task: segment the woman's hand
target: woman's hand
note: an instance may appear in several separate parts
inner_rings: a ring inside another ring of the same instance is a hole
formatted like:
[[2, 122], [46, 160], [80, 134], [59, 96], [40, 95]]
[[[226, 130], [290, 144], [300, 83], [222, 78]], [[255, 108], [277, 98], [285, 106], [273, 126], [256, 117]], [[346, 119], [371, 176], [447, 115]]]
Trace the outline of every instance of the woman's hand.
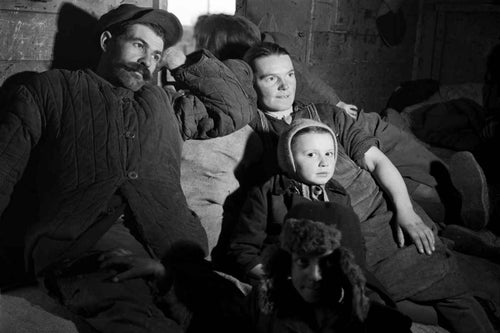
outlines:
[[351, 104], [347, 104], [341, 101], [339, 101], [336, 106], [337, 106], [341, 108], [351, 117], [355, 119], [357, 119], [358, 114], [358, 110], [357, 106]]
[[108, 268], [120, 266], [125, 269], [114, 276], [112, 280], [115, 282], [140, 277], [152, 277], [159, 279], [165, 275], [165, 268], [160, 262], [154, 259], [147, 257], [132, 254], [130, 251], [123, 249], [116, 249], [104, 253], [98, 258], [101, 262], [100, 268]]
[[424, 253], [431, 255], [435, 250], [435, 237], [432, 231], [413, 210], [412, 210], [403, 216], [396, 215], [397, 226], [396, 224], [397, 238], [399, 247], [403, 247], [405, 244], [405, 233], [410, 236], [413, 242], [416, 246], [419, 253]]

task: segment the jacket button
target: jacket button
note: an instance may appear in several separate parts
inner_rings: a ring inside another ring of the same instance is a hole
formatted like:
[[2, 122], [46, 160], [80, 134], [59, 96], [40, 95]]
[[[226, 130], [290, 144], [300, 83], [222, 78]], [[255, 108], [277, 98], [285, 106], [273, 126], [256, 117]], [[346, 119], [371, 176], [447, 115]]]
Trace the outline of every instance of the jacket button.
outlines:
[[134, 139], [135, 137], [135, 133], [130, 131], [126, 131], [125, 133], [125, 137], [129, 139]]
[[137, 179], [138, 177], [138, 173], [134, 171], [132, 171], [128, 173], [128, 178], [133, 179]]

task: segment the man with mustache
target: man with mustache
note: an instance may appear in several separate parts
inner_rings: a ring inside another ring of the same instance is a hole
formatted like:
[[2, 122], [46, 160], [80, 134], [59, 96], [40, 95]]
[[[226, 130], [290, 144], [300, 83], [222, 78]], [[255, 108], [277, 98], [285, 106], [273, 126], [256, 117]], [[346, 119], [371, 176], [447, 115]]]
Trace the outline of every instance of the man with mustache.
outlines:
[[[207, 251], [207, 237], [198, 217], [189, 210], [180, 183], [180, 162], [183, 140], [194, 138], [202, 139], [229, 134], [249, 122], [254, 108], [253, 98], [244, 91], [235, 73], [204, 50], [186, 56], [172, 47], [182, 36], [182, 26], [174, 15], [166, 11], [125, 4], [108, 12], [99, 19], [96, 32], [101, 54], [96, 69], [72, 71], [54, 69], [41, 73], [14, 87], [0, 122], [0, 213], [7, 206], [15, 185], [28, 165], [36, 162], [39, 211], [37, 220], [26, 233], [25, 254], [27, 266], [68, 309], [81, 316], [97, 330], [104, 332], [182, 332], [180, 319], [169, 318], [154, 304], [154, 294], [146, 280], [139, 277], [116, 283], [111, 280], [120, 268], [100, 268], [100, 254], [118, 247], [139, 255], [158, 259], [178, 243], [191, 243]], [[170, 70], [175, 79], [196, 92], [196, 96], [165, 91], [150, 81], [162, 64]], [[231, 62], [231, 66], [241, 74], [252, 75], [249, 67], [242, 62]]]

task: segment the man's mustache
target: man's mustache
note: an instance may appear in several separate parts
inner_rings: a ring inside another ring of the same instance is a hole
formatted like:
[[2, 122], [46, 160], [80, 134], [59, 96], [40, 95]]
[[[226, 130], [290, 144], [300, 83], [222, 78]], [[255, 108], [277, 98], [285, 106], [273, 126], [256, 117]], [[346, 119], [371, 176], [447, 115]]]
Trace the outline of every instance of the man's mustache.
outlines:
[[145, 65], [138, 63], [126, 63], [128, 64], [123, 64], [121, 67], [130, 72], [136, 72], [140, 73], [145, 81], [150, 81], [152, 76], [149, 70]]

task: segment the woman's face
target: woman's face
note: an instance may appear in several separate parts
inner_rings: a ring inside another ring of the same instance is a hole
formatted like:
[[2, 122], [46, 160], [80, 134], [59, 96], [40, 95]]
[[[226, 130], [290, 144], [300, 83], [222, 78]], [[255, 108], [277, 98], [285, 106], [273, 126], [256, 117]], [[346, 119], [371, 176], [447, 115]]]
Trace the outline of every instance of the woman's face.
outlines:
[[284, 111], [292, 109], [293, 103], [295, 98], [296, 84], [295, 74], [293, 64], [291, 58], [287, 55], [271, 55], [255, 59], [254, 66], [255, 88], [258, 94], [259, 106], [265, 111]]
[[320, 255], [313, 255], [303, 256], [293, 253], [292, 256], [291, 280], [294, 287], [306, 303], [316, 303], [320, 301], [324, 283], [323, 276], [323, 271], [326, 266], [327, 257], [333, 252], [329, 251]]

